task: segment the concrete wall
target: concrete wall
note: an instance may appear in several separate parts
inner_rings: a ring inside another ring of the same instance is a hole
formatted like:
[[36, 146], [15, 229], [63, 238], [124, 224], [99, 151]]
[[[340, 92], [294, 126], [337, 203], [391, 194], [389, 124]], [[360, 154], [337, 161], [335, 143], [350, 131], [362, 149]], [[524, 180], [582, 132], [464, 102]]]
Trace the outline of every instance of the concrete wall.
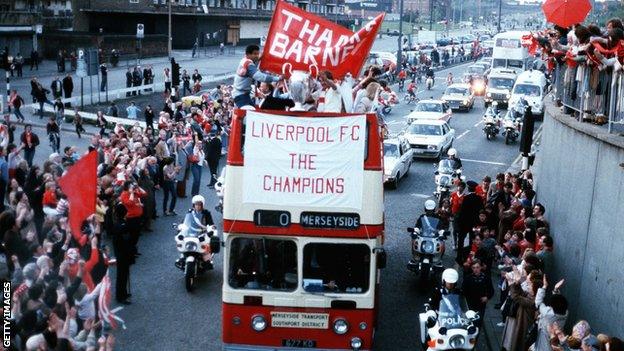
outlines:
[[544, 204], [555, 242], [555, 259], [554, 277], [548, 277], [552, 285], [561, 278], [567, 279], [564, 293], [570, 302], [571, 310], [570, 325], [580, 319], [587, 319], [594, 331], [624, 337], [624, 168], [620, 164], [624, 163], [624, 137], [607, 134], [605, 128], [579, 123], [569, 116], [564, 115], [551, 105], [548, 109], [543, 128], [542, 143], [536, 158], [535, 172], [538, 201]]

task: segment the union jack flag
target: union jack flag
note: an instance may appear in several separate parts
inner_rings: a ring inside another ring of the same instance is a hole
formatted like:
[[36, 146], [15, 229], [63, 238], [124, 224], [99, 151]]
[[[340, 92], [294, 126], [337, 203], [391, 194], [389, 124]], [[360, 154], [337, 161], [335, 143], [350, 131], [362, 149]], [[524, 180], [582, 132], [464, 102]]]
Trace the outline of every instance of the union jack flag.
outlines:
[[111, 283], [109, 275], [107, 270], [105, 277], [101, 281], [100, 293], [98, 298], [99, 316], [102, 321], [110, 325], [112, 329], [117, 329], [118, 323], [121, 324], [122, 329], [126, 329], [125, 322], [115, 314], [124, 307], [118, 307], [110, 310], [111, 298]]

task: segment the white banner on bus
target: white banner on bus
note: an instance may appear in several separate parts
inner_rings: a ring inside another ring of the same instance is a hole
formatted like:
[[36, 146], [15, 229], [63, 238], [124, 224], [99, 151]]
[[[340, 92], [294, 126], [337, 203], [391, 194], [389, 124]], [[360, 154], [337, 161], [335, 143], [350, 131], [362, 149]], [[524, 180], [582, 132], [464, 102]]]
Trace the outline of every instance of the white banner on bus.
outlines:
[[244, 146], [243, 203], [289, 206], [299, 206], [310, 208], [361, 210], [362, 206], [363, 169], [366, 135], [366, 120], [365, 116], [299, 118], [273, 115], [254, 111], [247, 111]]

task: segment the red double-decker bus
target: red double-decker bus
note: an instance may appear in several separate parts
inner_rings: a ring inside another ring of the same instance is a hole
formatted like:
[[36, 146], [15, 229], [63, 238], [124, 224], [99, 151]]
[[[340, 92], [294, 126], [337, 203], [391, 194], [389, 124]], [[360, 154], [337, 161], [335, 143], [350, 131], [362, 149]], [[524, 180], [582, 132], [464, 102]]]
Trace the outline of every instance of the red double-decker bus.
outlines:
[[371, 350], [377, 317], [380, 271], [385, 265], [386, 258], [383, 243], [384, 228], [382, 143], [377, 118], [374, 114], [359, 115], [237, 110], [234, 117], [225, 175], [224, 222], [223, 345], [223, 350], [291, 350], [303, 348], [333, 350]]

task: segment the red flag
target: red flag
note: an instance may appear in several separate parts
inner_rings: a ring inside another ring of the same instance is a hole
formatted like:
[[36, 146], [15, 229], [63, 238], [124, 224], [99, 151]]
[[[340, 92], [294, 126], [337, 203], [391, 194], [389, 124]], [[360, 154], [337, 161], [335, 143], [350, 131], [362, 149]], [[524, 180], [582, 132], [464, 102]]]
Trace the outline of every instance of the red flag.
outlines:
[[284, 1], [278, 1], [273, 16], [260, 64], [261, 69], [275, 73], [288, 75], [291, 70], [299, 70], [307, 72], [326, 70], [331, 71], [334, 77], [340, 79], [348, 73], [357, 76], [372, 46], [385, 14], [380, 14], [356, 33], [323, 18], [309, 13]]
[[81, 229], [82, 223], [85, 219], [95, 212], [97, 191], [97, 152], [92, 151], [74, 164], [59, 180], [59, 185], [63, 192], [67, 197], [69, 204], [69, 222], [72, 234], [75, 240], [79, 242], [81, 246], [85, 244], [88, 238], [82, 235]]

